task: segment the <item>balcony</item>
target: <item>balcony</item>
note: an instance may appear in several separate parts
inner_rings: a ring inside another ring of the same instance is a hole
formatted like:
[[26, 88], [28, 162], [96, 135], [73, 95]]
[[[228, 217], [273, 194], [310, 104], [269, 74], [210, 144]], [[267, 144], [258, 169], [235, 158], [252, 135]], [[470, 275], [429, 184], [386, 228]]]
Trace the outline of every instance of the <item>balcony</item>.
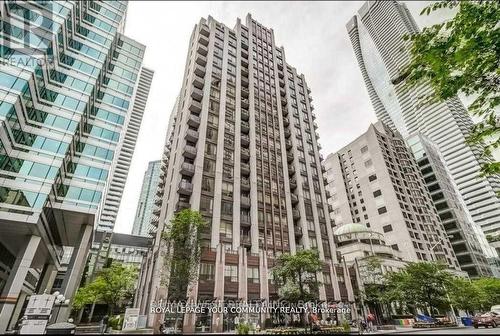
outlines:
[[193, 187], [191, 183], [187, 181], [181, 180], [178, 186], [178, 192], [181, 194], [186, 195], [190, 195], [192, 192]]
[[241, 206], [247, 208], [249, 208], [251, 204], [250, 199], [249, 197], [243, 196], [240, 199], [241, 202]]
[[294, 232], [296, 236], [301, 236], [303, 235], [302, 228], [302, 227], [296, 225], [295, 227], [294, 225]]
[[248, 87], [249, 85], [249, 79], [246, 77], [241, 77], [241, 83], [243, 87]]
[[248, 98], [249, 96], [249, 90], [247, 88], [243, 88], [242, 87], [241, 92], [242, 97]]
[[204, 79], [196, 75], [194, 75], [193, 82], [193, 86], [199, 89], [203, 89], [204, 85]]
[[329, 213], [332, 213], [333, 211], [334, 210], [332, 205], [330, 204], [328, 204], [328, 209]]
[[285, 107], [283, 107], [282, 110], [282, 114], [284, 117], [288, 116], [289, 112], [287, 108]]
[[[243, 68], [247, 68], [249, 65], [249, 61], [248, 63], [247, 57], [242, 57], [241, 60], [241, 64]], [[247, 69], [247, 73], [248, 75], [248, 71]]]
[[285, 86], [285, 82], [284, 81], [280, 79], [279, 82], [279, 86], [282, 88], [286, 87]]
[[198, 44], [197, 52], [202, 55], [207, 57], [208, 51], [207, 47], [201, 44]]
[[241, 137], [241, 142], [242, 146], [248, 147], [250, 140], [249, 136], [245, 134], [244, 133]]
[[241, 45], [242, 49], [247, 50], [248, 50], [248, 44], [242, 42]]
[[208, 46], [209, 42], [209, 41], [208, 37], [200, 34], [198, 39], [199, 43], [205, 46]]
[[248, 134], [249, 132], [250, 127], [248, 122], [246, 121], [242, 121], [241, 124], [241, 129], [242, 133]]
[[284, 73], [282, 71], [278, 71], [278, 75], [280, 79], [283, 79], [284, 77]]
[[202, 77], [204, 77], [206, 72], [205, 68], [197, 64], [196, 64], [194, 68], [194, 72], [197, 76]]
[[[241, 71], [242, 76], [247, 77], [249, 76], [249, 72], [246, 66], [242, 66]], [[244, 62], [242, 59], [242, 63]]]
[[250, 165], [247, 163], [241, 163], [241, 173], [244, 175], [248, 176], [250, 173]]
[[152, 212], [152, 214], [156, 216], [160, 216], [161, 210], [161, 208], [155, 208]]
[[313, 104], [310, 104], [310, 108], [312, 112], [314, 109], [315, 109]]
[[161, 207], [163, 200], [162, 198], [156, 197], [154, 200], [154, 204], [159, 207]]
[[188, 109], [192, 112], [196, 114], [200, 114], [201, 110], [202, 110], [202, 106], [200, 102], [194, 101], [196, 100], [191, 99], [189, 102]]
[[195, 62], [201, 66], [205, 67], [207, 63], [207, 57], [202, 55], [198, 53], [196, 55]]
[[201, 120], [199, 116], [192, 114], [190, 114], [188, 120], [188, 125], [194, 127], [199, 127]]
[[240, 181], [240, 183], [241, 189], [248, 190], [250, 189], [250, 181], [248, 179], [242, 178]]
[[285, 141], [286, 147], [287, 150], [291, 148], [292, 148], [292, 144], [291, 140], [288, 139]]
[[241, 112], [241, 119], [245, 121], [249, 121], [249, 114], [248, 110], [242, 109]]
[[300, 212], [298, 210], [294, 209], [292, 211], [292, 215], [293, 219], [299, 219], [300, 217]]
[[200, 34], [204, 35], [204, 36], [208, 37], [210, 36], [210, 32], [208, 26], [206, 24], [202, 24], [200, 27]]
[[242, 235], [241, 238], [241, 244], [245, 246], [249, 246], [251, 245], [251, 241], [249, 236], [247, 235]]
[[287, 162], [289, 163], [293, 162], [294, 158], [293, 154], [291, 153], [287, 153]]
[[290, 186], [291, 190], [292, 190], [296, 189], [297, 185], [297, 182], [295, 178], [291, 178], [293, 179], [290, 179]]
[[283, 118], [283, 122], [285, 127], [289, 126], [290, 122], [288, 118]]
[[249, 149], [245, 148], [241, 148], [241, 153], [240, 151], [241, 158], [245, 160], [249, 159], [250, 156]]
[[192, 159], [196, 157], [196, 148], [192, 146], [188, 145], [187, 144], [184, 148], [183, 154], [185, 157], [192, 158]]
[[192, 164], [187, 162], [183, 162], [181, 166], [181, 171], [180, 171], [182, 175], [191, 176], [193, 176], [195, 171], [195, 166]]
[[241, 51], [241, 55], [243, 59], [248, 59], [248, 51], [243, 49]]
[[288, 169], [289, 175], [291, 176], [295, 174], [295, 170], [294, 166], [290, 165], [289, 164]]
[[186, 132], [185, 139], [188, 141], [192, 142], [196, 142], [197, 141], [199, 137], [199, 133], [197, 131], [190, 129], [189, 128]]
[[326, 171], [326, 169], [322, 164], [321, 169], [324, 174]]
[[249, 103], [248, 99], [244, 98], [242, 98], [241, 102], [241, 106], [246, 109], [248, 109], [249, 105]]
[[280, 88], [280, 94], [284, 99], [286, 97], [286, 93], [284, 89], [282, 88]]
[[279, 70], [283, 70], [283, 64], [281, 63], [277, 63], [278, 68]]
[[284, 134], [285, 132], [285, 137], [288, 138], [290, 137], [291, 133], [289, 129], [287, 129], [289, 128], [285, 129]]
[[177, 203], [176, 207], [176, 211], [180, 211], [185, 209], [189, 209], [190, 207], [190, 203], [182, 200], [179, 200]]
[[161, 198], [163, 197], [164, 193], [164, 189], [162, 188], [157, 188], [156, 192], [156, 196], [160, 197]]
[[203, 98], [203, 91], [197, 88], [193, 87], [191, 93], [191, 97], [196, 101], [201, 102]]

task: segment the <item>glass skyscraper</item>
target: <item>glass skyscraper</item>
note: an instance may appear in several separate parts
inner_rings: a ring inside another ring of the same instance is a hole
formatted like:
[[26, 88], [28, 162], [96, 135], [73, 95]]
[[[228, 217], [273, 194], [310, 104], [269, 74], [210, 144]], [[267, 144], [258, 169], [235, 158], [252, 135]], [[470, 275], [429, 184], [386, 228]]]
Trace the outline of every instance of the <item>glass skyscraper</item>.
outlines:
[[144, 175], [142, 186], [133, 225], [132, 232], [133, 235], [148, 236], [150, 231], [153, 212], [155, 205], [155, 200], [160, 174], [160, 169], [161, 161], [155, 161], [149, 162], [148, 167]]
[[[0, 203], [0, 261], [6, 270], [0, 277], [0, 334], [15, 325], [26, 296], [33, 293], [41, 293], [50, 289], [63, 260], [63, 250], [73, 249], [60, 289], [64, 295], [71, 299], [80, 281], [92, 234], [106, 189], [117, 163], [136, 98], [140, 95], [139, 80], [146, 71], [142, 66], [145, 47], [123, 35], [127, 4], [122, 1], [98, 2], [94, 1], [61, 2], [43, 1], [21, 2], [4, 0], [0, 5], [1, 20], [0, 41], [0, 152], [1, 157]], [[59, 319], [65, 319], [69, 311], [68, 307], [62, 306]]]

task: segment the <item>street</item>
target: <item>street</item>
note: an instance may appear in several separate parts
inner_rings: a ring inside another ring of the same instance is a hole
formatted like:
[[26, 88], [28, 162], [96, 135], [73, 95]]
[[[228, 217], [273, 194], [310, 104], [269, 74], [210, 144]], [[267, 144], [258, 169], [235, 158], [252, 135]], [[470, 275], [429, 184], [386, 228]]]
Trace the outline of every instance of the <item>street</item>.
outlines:
[[[500, 333], [500, 328], [483, 328], [475, 329], [472, 327], [462, 327], [464, 328], [442, 329], [438, 329], [434, 330], [424, 329], [417, 330], [413, 329], [400, 329], [396, 331], [378, 332], [377, 334], [397, 334], [420, 335], [430, 335], [434, 334], [438, 335], [442, 334], [453, 335], [460, 335], [464, 334], [479, 335], [492, 335]], [[369, 336], [370, 334], [364, 334]], [[375, 335], [375, 334], [371, 334], [371, 335]]]

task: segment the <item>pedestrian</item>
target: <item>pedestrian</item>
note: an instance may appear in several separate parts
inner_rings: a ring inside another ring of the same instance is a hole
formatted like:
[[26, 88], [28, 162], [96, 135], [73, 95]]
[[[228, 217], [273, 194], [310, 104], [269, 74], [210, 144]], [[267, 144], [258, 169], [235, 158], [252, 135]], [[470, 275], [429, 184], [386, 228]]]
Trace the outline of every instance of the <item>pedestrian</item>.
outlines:
[[374, 330], [375, 315], [374, 314], [370, 312], [367, 317], [367, 322], [368, 330], [369, 332], [373, 332]]
[[101, 334], [105, 333], [107, 331], [109, 320], [109, 316], [107, 315], [105, 315], [101, 321]]

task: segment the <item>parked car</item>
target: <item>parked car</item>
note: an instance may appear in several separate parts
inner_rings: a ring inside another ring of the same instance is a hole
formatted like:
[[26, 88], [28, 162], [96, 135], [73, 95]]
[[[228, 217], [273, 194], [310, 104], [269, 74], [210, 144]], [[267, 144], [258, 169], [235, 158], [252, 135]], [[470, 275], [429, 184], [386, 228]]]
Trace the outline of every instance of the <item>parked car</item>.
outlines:
[[496, 305], [492, 306], [490, 310], [492, 312], [496, 312], [494, 313], [500, 314], [500, 305]]
[[486, 329], [490, 326], [496, 329], [497, 325], [500, 325], [500, 314], [499, 314], [495, 312], [491, 312], [483, 314], [479, 315], [476, 315], [473, 319], [473, 324], [474, 328], [478, 328], [480, 326], [484, 326]]

